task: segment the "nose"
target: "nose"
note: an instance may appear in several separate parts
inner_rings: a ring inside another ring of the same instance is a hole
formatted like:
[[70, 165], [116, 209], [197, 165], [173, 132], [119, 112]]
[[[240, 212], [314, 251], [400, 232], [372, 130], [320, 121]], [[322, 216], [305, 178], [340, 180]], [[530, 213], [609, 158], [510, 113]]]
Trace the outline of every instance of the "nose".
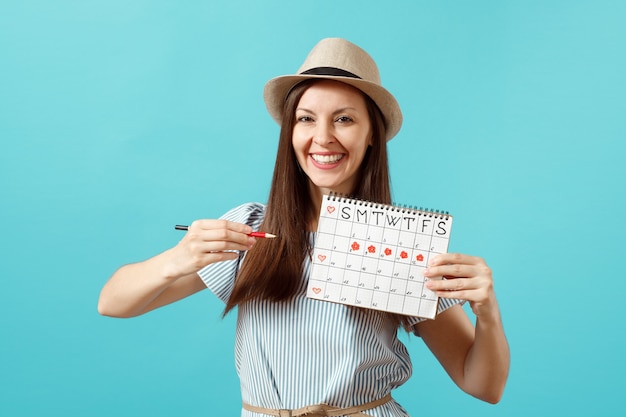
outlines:
[[326, 146], [332, 143], [336, 140], [334, 134], [333, 127], [332, 129], [332, 124], [324, 123], [317, 123], [314, 133], [313, 142], [321, 146]]

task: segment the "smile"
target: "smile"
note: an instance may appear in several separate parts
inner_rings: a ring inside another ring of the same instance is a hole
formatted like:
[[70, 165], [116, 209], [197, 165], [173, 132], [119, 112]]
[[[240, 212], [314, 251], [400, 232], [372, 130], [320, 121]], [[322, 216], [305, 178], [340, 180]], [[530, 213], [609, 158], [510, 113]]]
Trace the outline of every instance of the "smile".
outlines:
[[311, 158], [316, 162], [320, 164], [332, 164], [336, 163], [342, 159], [345, 155], [343, 154], [321, 155], [319, 154], [311, 154]]

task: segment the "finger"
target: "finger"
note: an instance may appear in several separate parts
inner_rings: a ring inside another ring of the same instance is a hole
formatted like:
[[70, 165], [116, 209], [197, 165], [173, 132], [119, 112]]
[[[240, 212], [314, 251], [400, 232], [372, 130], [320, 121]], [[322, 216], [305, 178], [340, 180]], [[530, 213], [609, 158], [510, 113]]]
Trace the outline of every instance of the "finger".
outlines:
[[207, 265], [212, 263], [225, 261], [230, 260], [236, 260], [239, 256], [239, 252], [230, 251], [222, 252], [212, 252], [205, 255], [202, 260], [201, 264]]
[[228, 242], [237, 244], [246, 245], [253, 244], [256, 240], [252, 237], [248, 236], [248, 234], [240, 232], [227, 229], [215, 229], [203, 231], [200, 235], [202, 240], [209, 242]]
[[[206, 242], [229, 242], [249, 247], [256, 241], [248, 235], [253, 229], [249, 226], [244, 224], [232, 222], [224, 220], [201, 220], [193, 223], [190, 227], [187, 235], [188, 239]], [[213, 250], [222, 250], [218, 248]]]
[[193, 257], [190, 264], [195, 272], [196, 271], [208, 265], [213, 263], [232, 260], [236, 260], [240, 256], [240, 252], [227, 251], [225, 252], [214, 252], [199, 254]]
[[248, 250], [256, 243], [254, 238], [239, 234], [244, 237], [233, 240], [204, 240], [194, 241], [190, 244], [192, 249], [198, 252], [203, 253], [230, 251], [243, 251]]
[[444, 277], [452, 279], [457, 278], [467, 277], [471, 277], [476, 275], [476, 269], [474, 265], [456, 264], [445, 264], [438, 266], [431, 266], [424, 270], [424, 276], [428, 278], [440, 277]]
[[434, 291], [435, 295], [440, 298], [441, 298], [470, 301], [474, 301], [471, 292], [462, 290], [457, 291]]
[[464, 278], [436, 280], [429, 279], [425, 283], [426, 287], [439, 297], [466, 300], [473, 302], [483, 302], [489, 299], [493, 291], [492, 281], [487, 277], [481, 276], [470, 278]]
[[453, 280], [430, 280], [426, 281], [425, 286], [439, 297], [457, 299], [468, 300], [472, 301], [477, 297], [479, 292], [472, 282], [472, 279], [457, 279]]
[[222, 229], [197, 232], [192, 231], [187, 234], [181, 243], [182, 245], [187, 247], [190, 253], [201, 254], [206, 253], [228, 251], [245, 251], [251, 249], [256, 242], [254, 238], [241, 233], [234, 232]]
[[478, 257], [457, 253], [447, 253], [443, 254], [440, 254], [431, 259], [428, 266], [433, 266], [451, 264], [463, 264], [468, 265], [483, 264], [485, 263], [483, 259]]
[[252, 228], [248, 225], [242, 223], [234, 222], [223, 219], [203, 219], [194, 221], [190, 226], [188, 230], [219, 230], [221, 229], [230, 230], [237, 233], [248, 234], [252, 232]]

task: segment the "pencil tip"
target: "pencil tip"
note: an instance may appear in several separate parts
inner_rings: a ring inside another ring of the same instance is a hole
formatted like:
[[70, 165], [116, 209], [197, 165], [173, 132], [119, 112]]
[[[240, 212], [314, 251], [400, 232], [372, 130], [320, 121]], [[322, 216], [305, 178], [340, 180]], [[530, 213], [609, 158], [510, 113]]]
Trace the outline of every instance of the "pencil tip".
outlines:
[[266, 238], [276, 238], [277, 236], [273, 234], [267, 233], [265, 235]]

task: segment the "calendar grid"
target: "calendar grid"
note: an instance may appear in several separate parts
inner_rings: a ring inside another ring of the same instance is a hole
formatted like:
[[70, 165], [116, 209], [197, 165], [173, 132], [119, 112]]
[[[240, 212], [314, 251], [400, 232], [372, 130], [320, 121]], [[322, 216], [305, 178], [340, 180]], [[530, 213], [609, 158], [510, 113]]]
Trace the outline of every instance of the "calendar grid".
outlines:
[[425, 288], [423, 272], [432, 255], [446, 252], [453, 218], [446, 214], [410, 209], [336, 196], [324, 196], [313, 253], [312, 271], [306, 295], [312, 298], [385, 311], [399, 314], [435, 318], [438, 300], [435, 294]]

